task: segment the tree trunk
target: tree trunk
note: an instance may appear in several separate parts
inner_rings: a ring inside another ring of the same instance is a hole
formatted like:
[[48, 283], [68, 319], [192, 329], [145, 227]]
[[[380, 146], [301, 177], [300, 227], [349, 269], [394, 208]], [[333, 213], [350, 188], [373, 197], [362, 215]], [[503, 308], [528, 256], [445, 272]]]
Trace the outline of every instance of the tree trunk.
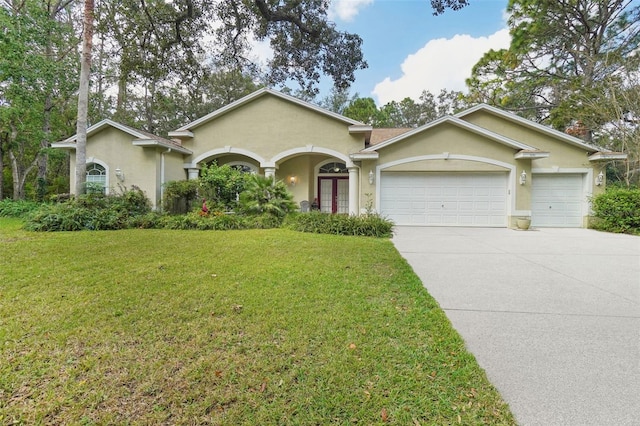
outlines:
[[4, 142], [1, 134], [0, 137], [0, 201], [4, 199], [4, 178], [3, 180], [4, 174]]
[[76, 143], [76, 162], [75, 179], [76, 177], [75, 189], [76, 195], [84, 194], [86, 190], [86, 153], [87, 131], [89, 83], [94, 17], [94, 0], [84, 0], [84, 15], [83, 24], [84, 26], [79, 90], [78, 101], [78, 107]]

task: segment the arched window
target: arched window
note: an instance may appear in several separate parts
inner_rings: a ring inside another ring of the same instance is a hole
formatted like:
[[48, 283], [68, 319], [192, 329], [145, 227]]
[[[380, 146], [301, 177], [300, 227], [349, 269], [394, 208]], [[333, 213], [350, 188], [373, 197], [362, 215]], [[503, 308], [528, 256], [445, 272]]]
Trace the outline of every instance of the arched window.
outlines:
[[232, 162], [228, 163], [231, 168], [235, 169], [244, 173], [258, 174], [257, 173], [257, 168], [253, 165], [249, 163], [237, 161], [236, 162]]
[[87, 193], [105, 193], [106, 189], [106, 168], [96, 163], [91, 163], [87, 165], [86, 178], [86, 187]]
[[319, 168], [319, 173], [334, 174], [342, 174], [349, 173], [345, 163], [337, 162], [330, 162], [323, 165]]

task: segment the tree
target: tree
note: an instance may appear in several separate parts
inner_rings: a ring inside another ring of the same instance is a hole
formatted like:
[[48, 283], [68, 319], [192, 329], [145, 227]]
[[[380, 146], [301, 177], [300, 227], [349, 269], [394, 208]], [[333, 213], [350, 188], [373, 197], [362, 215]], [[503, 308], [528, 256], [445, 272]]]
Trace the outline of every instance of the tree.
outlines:
[[526, 117], [545, 123], [562, 130], [580, 120], [588, 126], [585, 139], [590, 140], [594, 130], [604, 123], [591, 120], [593, 116], [580, 101], [582, 94], [588, 91], [592, 93], [606, 77], [626, 67], [626, 61], [639, 46], [640, 6], [629, 0], [510, 0], [507, 9], [510, 14], [509, 24], [512, 41], [508, 49], [487, 52], [474, 68], [472, 78], [468, 80], [472, 99], [499, 105], [517, 112]]
[[[637, 64], [635, 68], [629, 67], [626, 72], [621, 72], [608, 76], [599, 86], [598, 90], [594, 93], [585, 94], [582, 99], [585, 109], [590, 111], [595, 120], [606, 123], [594, 134], [594, 142], [609, 149], [626, 153], [627, 159], [615, 163], [608, 168], [614, 179], [624, 182], [627, 187], [640, 184], [640, 76]], [[640, 58], [632, 57], [630, 61], [640, 62]]]
[[86, 189], [86, 153], [89, 85], [90, 72], [92, 55], [93, 32], [94, 26], [94, 0], [84, 0], [83, 25], [82, 48], [79, 91], [78, 94], [78, 109], [77, 120], [76, 143], [75, 192], [78, 195], [84, 194]]
[[[28, 178], [36, 177], [36, 193], [41, 200], [46, 189], [48, 148], [51, 140], [68, 133], [68, 119], [72, 106], [71, 101], [73, 89], [69, 82], [73, 80], [76, 65], [73, 55], [75, 40], [69, 9], [70, 1], [46, 2], [34, 0], [16, 2], [5, 2], [0, 9], [0, 61], [0, 141], [3, 145], [2, 150], [6, 154], [10, 164], [13, 186], [12, 191], [14, 199], [23, 199], [26, 195]], [[3, 170], [4, 155], [0, 161]], [[3, 187], [0, 196], [5, 196]]]
[[344, 114], [345, 116], [363, 123], [372, 125], [379, 120], [379, 112], [374, 99], [369, 97], [365, 98], [354, 98], [344, 110]]

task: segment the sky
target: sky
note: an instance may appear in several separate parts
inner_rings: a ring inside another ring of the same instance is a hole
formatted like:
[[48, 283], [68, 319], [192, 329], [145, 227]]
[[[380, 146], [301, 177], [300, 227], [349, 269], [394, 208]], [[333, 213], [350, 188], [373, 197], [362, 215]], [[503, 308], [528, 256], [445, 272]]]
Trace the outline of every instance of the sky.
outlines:
[[[506, 23], [506, 12], [507, 0], [471, 0], [470, 5], [458, 11], [447, 10], [443, 15], [433, 16], [430, 0], [332, 0], [329, 17], [340, 30], [359, 34], [363, 41], [363, 53], [369, 67], [356, 73], [356, 80], [351, 89], [351, 95], [356, 93], [361, 97], [372, 97], [379, 106], [408, 97], [417, 100], [424, 89], [437, 95], [443, 88], [450, 90], [466, 90], [465, 79], [470, 76], [473, 65], [491, 48], [496, 49], [507, 47], [510, 41]], [[331, 84], [325, 84], [320, 87], [320, 97], [326, 96]]]

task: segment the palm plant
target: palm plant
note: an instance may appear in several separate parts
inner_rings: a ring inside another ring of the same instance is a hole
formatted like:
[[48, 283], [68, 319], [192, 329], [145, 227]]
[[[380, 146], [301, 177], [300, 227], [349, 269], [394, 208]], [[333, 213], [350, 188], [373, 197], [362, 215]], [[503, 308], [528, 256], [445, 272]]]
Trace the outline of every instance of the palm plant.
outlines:
[[241, 211], [248, 214], [269, 214], [282, 218], [288, 213], [296, 209], [297, 206], [293, 200], [293, 196], [287, 189], [286, 185], [281, 181], [277, 181], [272, 177], [264, 177], [253, 174], [249, 180], [244, 192], [241, 193], [239, 202]]

